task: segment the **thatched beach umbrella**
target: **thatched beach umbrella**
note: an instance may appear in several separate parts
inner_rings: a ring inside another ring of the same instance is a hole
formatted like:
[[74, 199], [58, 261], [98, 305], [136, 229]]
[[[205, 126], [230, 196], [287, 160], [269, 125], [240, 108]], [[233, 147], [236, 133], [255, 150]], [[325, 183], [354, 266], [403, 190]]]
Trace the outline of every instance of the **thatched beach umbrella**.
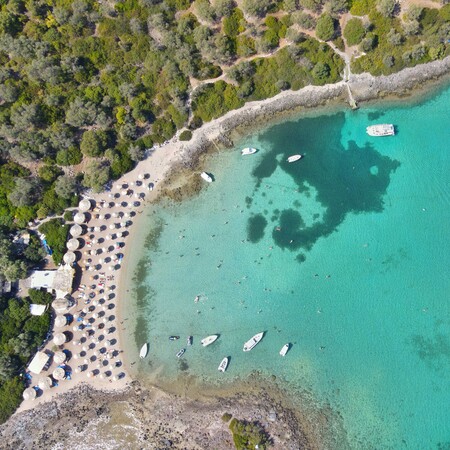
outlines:
[[84, 213], [82, 212], [78, 212], [74, 217], [74, 222], [77, 224], [81, 224], [85, 222], [86, 221], [86, 217]]
[[52, 302], [52, 306], [55, 311], [60, 313], [65, 312], [68, 308], [69, 310], [70, 302], [65, 298], [58, 298], [60, 299], [56, 299]]
[[50, 389], [53, 385], [53, 383], [50, 377], [46, 376], [46, 377], [41, 378], [38, 383], [39, 388], [44, 391], [45, 390]]
[[60, 364], [66, 361], [67, 357], [67, 356], [64, 352], [60, 351], [57, 351], [53, 356], [53, 360], [56, 364]]
[[53, 371], [52, 375], [55, 380], [61, 380], [65, 379], [66, 373], [65, 375], [65, 371], [62, 367], [58, 367]]
[[58, 333], [54, 335], [53, 340], [54, 344], [58, 346], [63, 345], [67, 340], [67, 338], [65, 334], [63, 333]]
[[64, 327], [67, 323], [67, 318], [63, 315], [59, 315], [57, 316], [56, 316], [54, 324], [55, 327], [58, 328]]
[[64, 262], [69, 265], [73, 264], [76, 260], [76, 255], [73, 251], [69, 251], [65, 253], [63, 257]]
[[26, 389], [25, 389], [23, 393], [23, 396], [24, 400], [34, 400], [36, 397], [36, 391], [34, 388], [30, 387]]
[[69, 251], [73, 251], [79, 248], [80, 244], [77, 238], [71, 238], [67, 243], [66, 245]]
[[83, 229], [81, 225], [77, 223], [73, 224], [75, 225], [72, 225], [69, 231], [70, 235], [74, 237], [78, 237], [82, 235], [83, 233]]
[[89, 211], [90, 210], [92, 205], [91, 204], [90, 200], [86, 198], [85, 198], [80, 201], [79, 206], [80, 211], [85, 212]]

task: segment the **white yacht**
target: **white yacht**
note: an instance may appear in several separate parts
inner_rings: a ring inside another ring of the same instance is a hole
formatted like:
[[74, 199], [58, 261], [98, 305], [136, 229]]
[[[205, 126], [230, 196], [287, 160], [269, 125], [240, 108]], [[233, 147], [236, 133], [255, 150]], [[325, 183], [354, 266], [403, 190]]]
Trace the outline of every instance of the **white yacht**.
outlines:
[[183, 348], [176, 354], [177, 358], [179, 358], [185, 353], [185, 349]]
[[205, 347], [211, 344], [217, 340], [219, 336], [217, 335], [211, 335], [201, 340], [201, 344]]
[[390, 136], [395, 135], [395, 131], [394, 126], [393, 124], [379, 124], [375, 125], [369, 126], [366, 129], [366, 133], [371, 136], [379, 137], [382, 136]]
[[241, 150], [241, 155], [249, 155], [253, 154], [257, 152], [257, 149], [255, 148], [245, 148]]
[[213, 181], [212, 177], [207, 173], [206, 172], [202, 172], [200, 176], [207, 182], [210, 183]]
[[294, 155], [292, 155], [288, 157], [287, 161], [290, 163], [296, 162], [297, 161], [301, 159], [302, 157], [302, 155], [298, 154]]
[[281, 356], [285, 356], [289, 350], [290, 348], [290, 343], [288, 343], [284, 345], [281, 349], [279, 353]]
[[221, 372], [225, 372], [227, 368], [229, 362], [229, 358], [227, 357], [225, 357], [221, 362], [218, 368], [219, 371]]
[[141, 359], [143, 359], [147, 356], [149, 348], [149, 347], [148, 343], [146, 343], [141, 347], [140, 351], [140, 355], [139, 353]]
[[260, 342], [264, 335], [264, 332], [262, 332], [255, 335], [248, 341], [244, 344], [243, 351], [246, 352], [251, 350]]

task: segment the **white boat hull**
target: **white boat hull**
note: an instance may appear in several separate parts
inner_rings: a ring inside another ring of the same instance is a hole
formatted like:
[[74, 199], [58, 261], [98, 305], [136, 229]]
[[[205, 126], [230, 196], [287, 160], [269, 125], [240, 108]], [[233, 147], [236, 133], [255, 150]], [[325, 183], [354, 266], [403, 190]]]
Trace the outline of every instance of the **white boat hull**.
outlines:
[[390, 124], [377, 124], [379, 125], [374, 125], [366, 127], [366, 133], [370, 136], [377, 137], [390, 136], [395, 135], [395, 130], [394, 125]]
[[264, 332], [262, 332], [255, 335], [248, 341], [244, 344], [243, 351], [246, 352], [250, 351], [251, 350], [260, 342], [264, 335]]
[[289, 157], [288, 157], [287, 161], [290, 163], [296, 162], [297, 161], [301, 159], [302, 157], [302, 155], [296, 154], [298, 155], [293, 155]]
[[202, 346], [206, 347], [206, 346], [210, 345], [217, 340], [219, 336], [217, 335], [211, 335], [201, 340], [201, 342]]
[[207, 173], [206, 172], [202, 172], [201, 175], [202, 179], [209, 183], [211, 183], [213, 181], [211, 176]]
[[288, 343], [289, 344], [285, 344], [282, 348], [279, 353], [281, 356], [285, 356], [289, 350], [290, 348], [290, 344]]
[[225, 357], [221, 362], [218, 368], [219, 371], [221, 372], [225, 372], [227, 368], [229, 362], [229, 358], [227, 357]]
[[253, 154], [257, 152], [257, 149], [255, 148], [245, 148], [241, 150], [241, 155], [249, 155]]
[[140, 354], [140, 358], [143, 359], [147, 356], [149, 347], [147, 342], [141, 347]]

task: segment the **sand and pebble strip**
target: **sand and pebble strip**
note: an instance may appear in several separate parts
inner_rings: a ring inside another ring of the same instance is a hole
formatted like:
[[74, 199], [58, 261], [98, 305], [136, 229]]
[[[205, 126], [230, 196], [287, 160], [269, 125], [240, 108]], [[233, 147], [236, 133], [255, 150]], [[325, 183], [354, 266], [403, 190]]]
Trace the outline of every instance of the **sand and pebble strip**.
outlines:
[[[145, 388], [131, 381], [122, 363], [119, 331], [123, 325], [115, 307], [123, 301], [119, 293], [120, 267], [110, 271], [104, 267], [119, 252], [127, 259], [126, 244], [135, 214], [142, 212], [143, 203], [155, 200], [162, 191], [167, 192], [169, 186], [180, 182], [178, 175], [197, 169], [200, 155], [216, 144], [227, 144], [231, 133], [259, 124], [263, 125], [306, 108], [312, 108], [336, 101], [342, 102], [347, 100], [347, 84], [343, 81], [332, 85], [306, 87], [296, 92], [286, 91], [270, 99], [248, 103], [241, 109], [230, 112], [195, 131], [190, 142], [180, 142], [175, 138], [161, 146], [150, 150], [147, 159], [139, 163], [135, 169], [114, 183], [112, 191], [91, 196], [90, 201], [100, 210], [92, 212], [88, 225], [93, 231], [87, 231], [86, 246], [82, 251], [88, 251], [78, 263], [83, 268], [77, 305], [70, 312], [77, 320], [81, 317], [82, 329], [78, 329], [78, 322], [53, 332], [66, 331], [69, 339], [60, 350], [67, 349], [72, 359], [63, 363], [74, 367], [85, 366], [79, 374], [72, 370], [71, 380], [61, 380], [58, 386], [43, 391], [39, 398], [25, 401], [10, 421], [0, 427], [3, 435], [12, 439], [19, 428], [25, 430], [29, 423], [38, 420], [42, 426], [51, 426], [55, 442], [63, 442], [67, 433], [61, 426], [76, 427], [77, 415], [64, 414], [64, 405], [70, 401], [70, 410], [83, 411], [87, 416], [98, 409], [97, 401], [107, 409], [116, 402], [126, 401], [132, 411], [143, 407], [148, 412], [140, 418], [142, 426], [149, 428], [153, 419], [158, 416], [152, 408], [163, 398], [172, 409], [181, 404], [192, 421], [200, 420], [210, 400], [197, 400], [195, 404], [177, 396], [164, 393], [156, 388]], [[375, 77], [368, 74], [352, 75], [348, 83], [357, 102], [368, 101], [386, 97], [399, 98], [419, 91], [450, 75], [450, 56], [443, 60], [417, 66], [389, 76]], [[234, 396], [227, 397], [226, 402], [232, 409], [234, 400], [244, 418], [252, 405], [252, 394], [245, 394], [237, 400]], [[26, 435], [19, 438], [19, 448], [47, 448], [42, 432], [32, 445], [28, 446]], [[293, 448], [317, 448], [310, 442], [301, 444], [288, 433], [284, 435], [284, 445], [277, 448], [289, 448], [290, 443], [297, 442]], [[195, 444], [196, 434], [202, 434], [195, 426], [192, 430], [193, 445], [172, 445], [172, 448], [215, 448], [213, 444]], [[168, 430], [176, 429], [181, 420], [176, 415], [163, 420]], [[62, 363], [52, 362], [49, 373]], [[148, 191], [148, 182], [153, 183], [155, 189]], [[210, 433], [205, 442], [214, 442]], [[145, 440], [152, 439], [152, 434], [147, 432]], [[124, 244], [118, 251], [116, 241]], [[93, 334], [85, 328], [96, 327]], [[59, 414], [47, 414], [56, 408]], [[302, 427], [302, 423], [296, 423], [293, 429]], [[170, 431], [162, 434], [170, 440]], [[103, 357], [104, 353], [114, 355], [110, 358]], [[197, 181], [195, 190], [202, 187]], [[125, 233], [117, 239], [117, 232]], [[90, 298], [89, 304], [83, 303]]]

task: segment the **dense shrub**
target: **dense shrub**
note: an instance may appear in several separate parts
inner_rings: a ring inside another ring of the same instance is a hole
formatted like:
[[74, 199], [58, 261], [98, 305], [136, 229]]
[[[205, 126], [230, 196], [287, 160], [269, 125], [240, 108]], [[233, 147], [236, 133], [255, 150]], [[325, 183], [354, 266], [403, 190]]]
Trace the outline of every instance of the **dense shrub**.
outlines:
[[360, 43], [365, 34], [365, 29], [363, 24], [361, 20], [357, 18], [351, 18], [347, 23], [344, 30], [344, 36], [349, 46], [356, 45]]
[[317, 21], [316, 30], [316, 34], [318, 38], [322, 40], [327, 41], [332, 39], [335, 33], [335, 22], [331, 15], [325, 13], [320, 16]]
[[39, 227], [39, 231], [46, 235], [46, 240], [53, 253], [52, 254], [53, 261], [57, 265], [61, 264], [63, 256], [66, 251], [66, 243], [69, 231], [69, 227], [65, 225], [64, 221], [61, 219], [51, 219], [51, 220], [43, 224]]

